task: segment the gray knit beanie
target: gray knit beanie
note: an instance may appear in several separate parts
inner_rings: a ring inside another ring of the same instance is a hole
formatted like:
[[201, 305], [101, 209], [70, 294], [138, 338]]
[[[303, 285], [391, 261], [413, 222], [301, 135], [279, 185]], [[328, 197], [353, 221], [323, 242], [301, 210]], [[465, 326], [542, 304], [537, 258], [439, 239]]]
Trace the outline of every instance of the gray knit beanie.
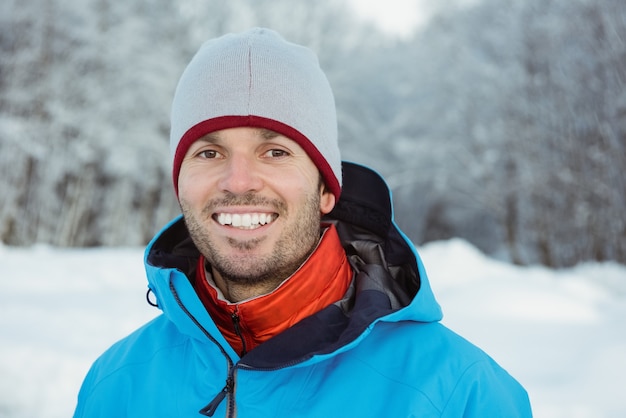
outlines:
[[172, 107], [171, 120], [170, 147], [173, 157], [173, 177], [175, 189], [178, 194], [178, 177], [182, 161], [190, 145], [199, 138], [211, 132], [223, 129], [245, 126], [270, 129], [295, 141], [303, 148], [319, 170], [329, 190], [338, 198], [341, 192], [341, 159], [338, 144], [336, 112], [333, 94], [328, 81], [320, 67], [316, 55], [309, 49], [286, 41], [276, 32], [261, 28], [256, 28], [243, 33], [226, 35], [206, 42], [193, 58], [183, 73], [176, 89]]

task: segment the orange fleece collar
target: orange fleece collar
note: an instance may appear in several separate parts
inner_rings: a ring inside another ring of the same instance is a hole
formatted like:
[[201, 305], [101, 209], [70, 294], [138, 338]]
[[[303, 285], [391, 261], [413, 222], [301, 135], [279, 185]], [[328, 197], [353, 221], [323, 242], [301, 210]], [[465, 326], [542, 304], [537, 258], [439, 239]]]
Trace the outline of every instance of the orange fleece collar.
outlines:
[[274, 336], [280, 333], [306, 317], [341, 299], [345, 294], [351, 282], [353, 273], [334, 225], [330, 224], [325, 230], [318, 246], [309, 258], [298, 270], [271, 293], [239, 303], [231, 303], [220, 298], [212, 280], [208, 280], [204, 256], [199, 258], [196, 281], [196, 291], [207, 310], [226, 339], [236, 352], [242, 355]]

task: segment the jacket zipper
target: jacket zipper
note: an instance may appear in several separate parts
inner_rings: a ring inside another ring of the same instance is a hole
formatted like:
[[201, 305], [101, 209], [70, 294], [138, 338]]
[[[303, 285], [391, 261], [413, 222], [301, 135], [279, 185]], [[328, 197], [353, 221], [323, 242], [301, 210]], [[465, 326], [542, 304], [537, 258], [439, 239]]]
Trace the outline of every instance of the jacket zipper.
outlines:
[[[200, 414], [207, 416], [212, 417], [216, 411], [218, 407], [225, 398], [232, 395], [234, 391], [234, 377], [231, 376], [233, 368], [231, 370], [227, 379], [224, 387], [215, 397], [211, 402], [199, 411]], [[231, 402], [229, 406], [233, 403]], [[232, 411], [230, 415], [228, 416], [232, 415]]]
[[238, 315], [238, 311], [237, 309], [232, 313], [231, 317], [233, 322], [234, 328], [234, 330], [236, 334], [240, 339], [242, 343], [242, 350], [241, 357], [243, 357], [247, 352], [246, 342], [241, 329], [240, 322], [240, 318]]
[[221, 345], [215, 339], [186, 308], [180, 299], [172, 281], [170, 281], [170, 290], [172, 293], [179, 306], [192, 321], [203, 333], [211, 341], [220, 349], [227, 362], [227, 366], [228, 374], [225, 386], [213, 399], [213, 400], [199, 411], [200, 414], [207, 416], [213, 416], [221, 402], [228, 396], [231, 398], [227, 410], [227, 416], [234, 417], [234, 374], [235, 366], [229, 356]]

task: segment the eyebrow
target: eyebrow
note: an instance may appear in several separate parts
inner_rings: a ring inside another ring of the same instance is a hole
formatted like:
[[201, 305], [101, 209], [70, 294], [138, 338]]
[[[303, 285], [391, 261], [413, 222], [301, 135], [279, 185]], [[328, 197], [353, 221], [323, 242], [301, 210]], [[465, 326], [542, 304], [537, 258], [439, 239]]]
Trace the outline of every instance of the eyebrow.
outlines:
[[[221, 139], [219, 131], [214, 131], [216, 132], [211, 132], [200, 137], [197, 141], [201, 141], [209, 143], [219, 143]], [[281, 134], [269, 129], [263, 128], [257, 128], [257, 131], [262, 138], [266, 140], [269, 140], [281, 135]]]
[[219, 136], [216, 132], [213, 132], [206, 134], [197, 139], [196, 141], [200, 141], [210, 143], [214, 143], [219, 142]]
[[269, 129], [262, 128], [258, 130], [260, 134], [264, 139], [271, 139], [276, 137], [280, 135], [280, 134], [274, 131]]

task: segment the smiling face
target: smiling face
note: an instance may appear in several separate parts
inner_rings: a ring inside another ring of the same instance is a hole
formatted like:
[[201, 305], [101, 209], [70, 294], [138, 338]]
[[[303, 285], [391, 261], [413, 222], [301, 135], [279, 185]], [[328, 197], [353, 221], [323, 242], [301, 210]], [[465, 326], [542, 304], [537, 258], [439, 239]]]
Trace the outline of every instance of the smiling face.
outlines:
[[191, 145], [183, 160], [178, 180], [180, 206], [193, 241], [211, 265], [218, 287], [222, 281], [242, 285], [275, 288], [301, 265], [318, 243], [320, 235], [320, 216], [331, 211], [335, 203], [335, 197], [324, 187], [318, 170], [306, 153], [295, 141], [272, 131], [247, 127], [240, 127], [216, 131], [201, 138]]

